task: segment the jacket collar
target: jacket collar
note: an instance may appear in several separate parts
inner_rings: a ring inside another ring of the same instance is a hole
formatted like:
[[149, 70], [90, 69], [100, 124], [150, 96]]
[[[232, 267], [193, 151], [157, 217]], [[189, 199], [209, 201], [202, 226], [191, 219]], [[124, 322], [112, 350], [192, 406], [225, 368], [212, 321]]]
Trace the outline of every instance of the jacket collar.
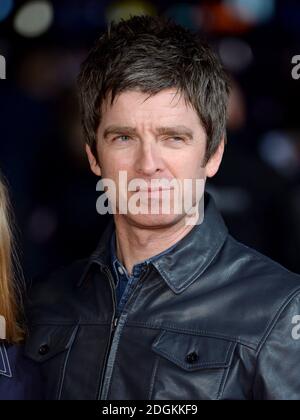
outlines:
[[[177, 243], [171, 251], [151, 262], [169, 287], [174, 293], [178, 294], [182, 292], [192, 284], [209, 266], [222, 247], [228, 235], [228, 231], [221, 215], [217, 209], [213, 199], [207, 192], [204, 198], [205, 204], [204, 219], [202, 223], [194, 226], [190, 232]], [[102, 236], [98, 247], [91, 256], [87, 266], [78, 284], [80, 286], [87, 276], [87, 274], [92, 265], [97, 264], [101, 266], [109, 266], [110, 258], [110, 240], [115, 228], [113, 218], [108, 225]]]

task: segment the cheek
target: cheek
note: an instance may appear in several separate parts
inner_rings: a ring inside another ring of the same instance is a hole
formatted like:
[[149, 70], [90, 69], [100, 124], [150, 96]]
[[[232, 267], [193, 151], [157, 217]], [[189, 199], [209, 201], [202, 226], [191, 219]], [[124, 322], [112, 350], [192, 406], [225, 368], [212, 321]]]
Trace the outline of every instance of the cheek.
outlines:
[[203, 160], [204, 158], [200, 159], [202, 153], [197, 150], [192, 153], [184, 154], [186, 153], [181, 153], [181, 155], [173, 156], [173, 159], [169, 159], [168, 166], [169, 169], [176, 178], [181, 179], [187, 179], [204, 178], [204, 168], [202, 168]]
[[103, 153], [102, 158], [102, 172], [104, 177], [112, 179], [118, 180], [120, 171], [126, 171], [128, 175], [131, 173], [134, 164], [131, 158], [125, 155], [115, 152], [108, 151]]

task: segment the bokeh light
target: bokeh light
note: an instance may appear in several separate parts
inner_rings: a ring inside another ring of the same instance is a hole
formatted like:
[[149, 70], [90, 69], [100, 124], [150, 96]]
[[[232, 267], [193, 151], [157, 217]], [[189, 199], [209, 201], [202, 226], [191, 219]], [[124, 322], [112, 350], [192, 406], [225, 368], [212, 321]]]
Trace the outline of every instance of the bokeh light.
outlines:
[[13, 8], [13, 0], [0, 0], [0, 22], [4, 20], [8, 17], [11, 12]]
[[296, 147], [291, 136], [287, 132], [281, 131], [270, 131], [265, 134], [261, 140], [259, 147], [259, 153], [262, 159], [266, 162], [272, 167], [283, 175], [288, 176], [294, 175], [298, 170], [299, 166], [299, 162], [297, 156]]
[[36, 37], [41, 35], [47, 31], [51, 25], [53, 20], [53, 8], [51, 4], [47, 1], [33, 1], [26, 4], [20, 8], [15, 17], [14, 24], [14, 29], [21, 35], [25, 37]]
[[117, 22], [121, 19], [127, 19], [134, 15], [153, 15], [156, 13], [156, 9], [152, 3], [144, 1], [138, 1], [132, 0], [134, 1], [120, 1], [113, 3], [109, 6], [107, 10], [106, 17], [108, 22], [114, 21]]
[[219, 48], [219, 54], [222, 61], [227, 69], [233, 72], [239, 72], [244, 70], [252, 63], [253, 59], [253, 53], [251, 48], [249, 44], [242, 40], [237, 38], [233, 38], [225, 38], [220, 41]]
[[225, 0], [225, 5], [237, 16], [243, 21], [251, 23], [263, 23], [271, 19], [275, 13], [275, 0]]
[[183, 3], [175, 4], [165, 11], [165, 15], [170, 18], [171, 18], [176, 22], [181, 25], [189, 29], [193, 30], [197, 30], [202, 25], [203, 19], [202, 12], [200, 6], [190, 5]]
[[203, 29], [207, 32], [220, 34], [218, 33], [239, 34], [246, 33], [252, 28], [253, 24], [248, 22], [243, 21], [228, 7], [223, 3], [208, 2], [203, 4], [202, 11], [203, 18], [202, 19], [202, 23]]

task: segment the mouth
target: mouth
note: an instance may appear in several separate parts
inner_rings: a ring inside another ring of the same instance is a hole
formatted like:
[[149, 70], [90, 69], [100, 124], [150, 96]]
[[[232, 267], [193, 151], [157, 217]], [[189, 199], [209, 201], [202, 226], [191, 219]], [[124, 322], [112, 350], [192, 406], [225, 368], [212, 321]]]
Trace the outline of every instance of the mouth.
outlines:
[[169, 191], [174, 189], [174, 187], [167, 187], [169, 188], [163, 187], [155, 188], [149, 187], [145, 189], [140, 189], [139, 187], [135, 190], [138, 192], [142, 192], [147, 193], [145, 192], [151, 193], [163, 191]]

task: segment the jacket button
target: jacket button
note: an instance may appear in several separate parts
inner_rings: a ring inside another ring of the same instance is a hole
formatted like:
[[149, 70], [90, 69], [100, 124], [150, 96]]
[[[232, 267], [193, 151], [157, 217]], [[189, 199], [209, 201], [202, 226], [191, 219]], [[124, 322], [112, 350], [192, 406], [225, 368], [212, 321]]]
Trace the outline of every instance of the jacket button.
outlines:
[[48, 345], [47, 344], [43, 344], [45, 345], [40, 346], [39, 351], [39, 355], [43, 356], [47, 354], [48, 353], [50, 349]]
[[198, 361], [199, 359], [199, 357], [197, 353], [195, 352], [191, 352], [193, 353], [189, 353], [186, 357], [186, 362], [190, 364], [192, 364]]

